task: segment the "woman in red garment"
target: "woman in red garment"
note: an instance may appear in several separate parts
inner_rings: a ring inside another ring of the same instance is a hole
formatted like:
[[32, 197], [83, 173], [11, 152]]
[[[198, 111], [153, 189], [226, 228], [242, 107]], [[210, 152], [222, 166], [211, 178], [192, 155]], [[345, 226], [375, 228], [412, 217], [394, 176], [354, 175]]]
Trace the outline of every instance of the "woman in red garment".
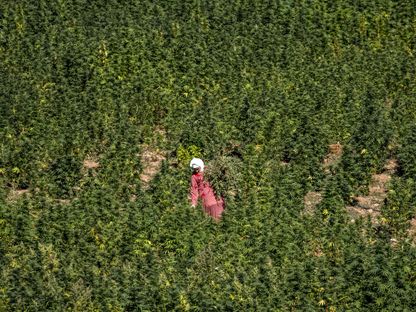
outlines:
[[204, 168], [204, 164], [202, 160], [198, 158], [193, 158], [190, 165], [193, 171], [191, 179], [190, 198], [191, 203], [192, 207], [196, 207], [199, 197], [201, 197], [203, 207], [205, 212], [215, 220], [219, 221], [224, 210], [224, 201], [222, 198], [218, 198], [209, 182], [205, 181], [203, 176]]

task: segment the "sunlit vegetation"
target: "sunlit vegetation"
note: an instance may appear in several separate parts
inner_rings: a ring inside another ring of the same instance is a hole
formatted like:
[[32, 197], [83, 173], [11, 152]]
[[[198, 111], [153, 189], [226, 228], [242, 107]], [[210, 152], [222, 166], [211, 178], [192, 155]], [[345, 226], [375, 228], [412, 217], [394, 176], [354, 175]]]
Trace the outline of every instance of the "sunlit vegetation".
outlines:
[[[371, 0], [249, 1], [173, 1], [19, 0], [0, 3], [0, 311], [416, 311], [416, 248], [411, 225], [416, 213], [416, 79], [416, 9], [413, 1]], [[214, 182], [228, 199], [222, 222], [216, 223], [203, 214], [201, 207], [191, 208], [187, 199], [190, 175], [189, 162], [192, 157], [201, 157], [227, 176]], [[373, 175], [382, 173], [387, 162], [398, 162], [377, 218], [363, 217], [352, 220], [345, 207], [354, 205], [356, 196], [368, 196]], [[335, 143], [343, 149], [332, 160], [327, 157]], [[306, 194], [314, 194], [314, 202], [304, 212]]]

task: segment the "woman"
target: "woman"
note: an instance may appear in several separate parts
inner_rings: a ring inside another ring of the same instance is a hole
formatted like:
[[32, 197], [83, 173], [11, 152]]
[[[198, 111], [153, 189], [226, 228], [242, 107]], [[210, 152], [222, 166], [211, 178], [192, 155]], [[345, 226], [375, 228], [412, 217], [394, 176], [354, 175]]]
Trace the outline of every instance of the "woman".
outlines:
[[205, 212], [215, 220], [219, 221], [224, 210], [224, 200], [221, 198], [217, 198], [213, 189], [209, 182], [205, 181], [203, 176], [204, 168], [204, 164], [202, 160], [198, 158], [193, 158], [190, 163], [190, 167], [191, 167], [193, 171], [191, 179], [190, 198], [191, 203], [192, 207], [196, 207], [199, 197], [201, 197], [203, 207]]

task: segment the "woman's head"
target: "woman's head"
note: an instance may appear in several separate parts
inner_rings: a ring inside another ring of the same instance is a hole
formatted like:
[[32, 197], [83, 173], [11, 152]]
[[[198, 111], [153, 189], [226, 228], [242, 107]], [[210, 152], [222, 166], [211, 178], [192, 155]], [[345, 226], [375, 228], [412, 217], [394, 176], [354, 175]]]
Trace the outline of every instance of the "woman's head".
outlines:
[[204, 170], [204, 163], [201, 159], [197, 158], [193, 158], [190, 163], [190, 166], [194, 172], [203, 172]]

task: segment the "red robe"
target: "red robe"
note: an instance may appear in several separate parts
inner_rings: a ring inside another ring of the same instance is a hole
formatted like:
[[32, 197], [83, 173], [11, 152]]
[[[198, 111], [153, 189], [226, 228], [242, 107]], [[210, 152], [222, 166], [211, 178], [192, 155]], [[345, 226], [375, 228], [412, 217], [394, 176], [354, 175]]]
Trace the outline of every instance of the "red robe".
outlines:
[[224, 209], [224, 200], [215, 196], [215, 192], [209, 182], [204, 181], [203, 174], [202, 172], [192, 174], [191, 182], [190, 195], [191, 204], [196, 207], [199, 197], [201, 197], [204, 210], [206, 213], [216, 220], [219, 220]]

